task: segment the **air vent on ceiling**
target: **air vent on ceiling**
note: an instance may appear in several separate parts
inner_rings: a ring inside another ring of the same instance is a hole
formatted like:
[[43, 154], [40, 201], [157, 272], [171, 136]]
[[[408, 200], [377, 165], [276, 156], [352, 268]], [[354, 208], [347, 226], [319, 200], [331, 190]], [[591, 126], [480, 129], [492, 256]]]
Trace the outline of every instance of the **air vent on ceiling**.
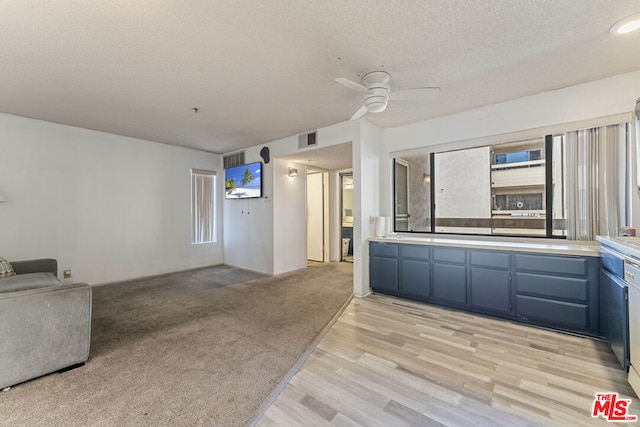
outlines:
[[228, 168], [246, 164], [245, 163], [245, 151], [240, 151], [242, 152], [238, 152], [223, 156], [223, 165], [225, 169]]
[[313, 130], [313, 132], [304, 133], [298, 135], [298, 148], [301, 149], [312, 147], [315, 147], [317, 144], [317, 140], [316, 136], [317, 132]]

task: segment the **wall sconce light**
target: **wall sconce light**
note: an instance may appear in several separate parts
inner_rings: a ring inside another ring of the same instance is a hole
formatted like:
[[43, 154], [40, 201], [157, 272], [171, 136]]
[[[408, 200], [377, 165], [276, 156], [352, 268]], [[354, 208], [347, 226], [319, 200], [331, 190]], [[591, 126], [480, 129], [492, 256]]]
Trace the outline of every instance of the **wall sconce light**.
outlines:
[[288, 176], [291, 177], [296, 177], [298, 174], [298, 169], [290, 167], [288, 169]]
[[430, 175], [427, 175], [426, 173], [424, 174], [423, 175], [423, 183], [425, 184], [429, 184], [430, 182]]
[[4, 202], [7, 200], [2, 196], [4, 195], [0, 194], [0, 203]]

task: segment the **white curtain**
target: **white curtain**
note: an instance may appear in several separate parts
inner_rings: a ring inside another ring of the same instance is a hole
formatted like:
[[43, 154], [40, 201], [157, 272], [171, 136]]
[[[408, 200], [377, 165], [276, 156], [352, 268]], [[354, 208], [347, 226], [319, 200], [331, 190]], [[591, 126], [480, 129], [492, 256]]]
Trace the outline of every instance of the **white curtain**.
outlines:
[[594, 240], [597, 233], [598, 225], [597, 218], [599, 210], [598, 171], [598, 129], [589, 129], [566, 133], [567, 175], [566, 185], [567, 189], [567, 237], [571, 240]]
[[568, 132], [566, 136], [567, 238], [571, 240], [595, 240], [596, 235], [617, 235], [624, 213], [624, 185], [625, 173], [619, 169], [624, 168], [624, 149], [620, 148], [626, 144], [626, 133], [623, 131], [625, 124]]
[[192, 243], [203, 243], [212, 242], [216, 241], [215, 224], [215, 172], [199, 170], [192, 170], [191, 178], [192, 182]]
[[600, 137], [600, 151], [602, 159], [601, 187], [602, 191], [601, 217], [599, 233], [613, 236], [617, 235], [620, 227], [625, 224], [625, 215], [626, 209], [625, 202], [625, 190], [626, 162], [623, 161], [626, 147], [625, 141], [626, 137], [625, 129], [625, 125], [612, 125], [603, 128]]

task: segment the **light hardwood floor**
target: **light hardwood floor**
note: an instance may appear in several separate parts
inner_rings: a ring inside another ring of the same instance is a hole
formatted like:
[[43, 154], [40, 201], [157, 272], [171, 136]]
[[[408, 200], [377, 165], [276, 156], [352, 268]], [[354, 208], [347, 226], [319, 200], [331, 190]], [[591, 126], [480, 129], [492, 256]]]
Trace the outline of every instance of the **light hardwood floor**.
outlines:
[[632, 398], [629, 414], [640, 415], [640, 402], [626, 381], [626, 374], [604, 342], [379, 295], [371, 295], [365, 298], [355, 298], [308, 359], [256, 424], [262, 426], [362, 425], [367, 426], [443, 425], [452, 426], [574, 426], [609, 425], [602, 417], [591, 418], [595, 392], [618, 392], [621, 398]]

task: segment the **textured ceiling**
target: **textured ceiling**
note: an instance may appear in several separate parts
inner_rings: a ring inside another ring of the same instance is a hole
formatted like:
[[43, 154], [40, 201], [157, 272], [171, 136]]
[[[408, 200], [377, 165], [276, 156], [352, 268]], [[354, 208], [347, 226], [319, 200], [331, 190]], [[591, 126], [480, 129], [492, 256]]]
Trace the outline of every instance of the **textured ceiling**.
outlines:
[[437, 101], [391, 103], [383, 113], [365, 115], [366, 119], [381, 127], [396, 126], [640, 69], [640, 32], [615, 37], [607, 29], [617, 20], [640, 11], [638, 0], [301, 0], [118, 0], [102, 1], [0, 0], [0, 112], [222, 153], [270, 141], [347, 120], [362, 104], [362, 95], [333, 82], [334, 76], [357, 80], [359, 74], [381, 68], [392, 73], [391, 90], [422, 86], [440, 86], [441, 94]]

